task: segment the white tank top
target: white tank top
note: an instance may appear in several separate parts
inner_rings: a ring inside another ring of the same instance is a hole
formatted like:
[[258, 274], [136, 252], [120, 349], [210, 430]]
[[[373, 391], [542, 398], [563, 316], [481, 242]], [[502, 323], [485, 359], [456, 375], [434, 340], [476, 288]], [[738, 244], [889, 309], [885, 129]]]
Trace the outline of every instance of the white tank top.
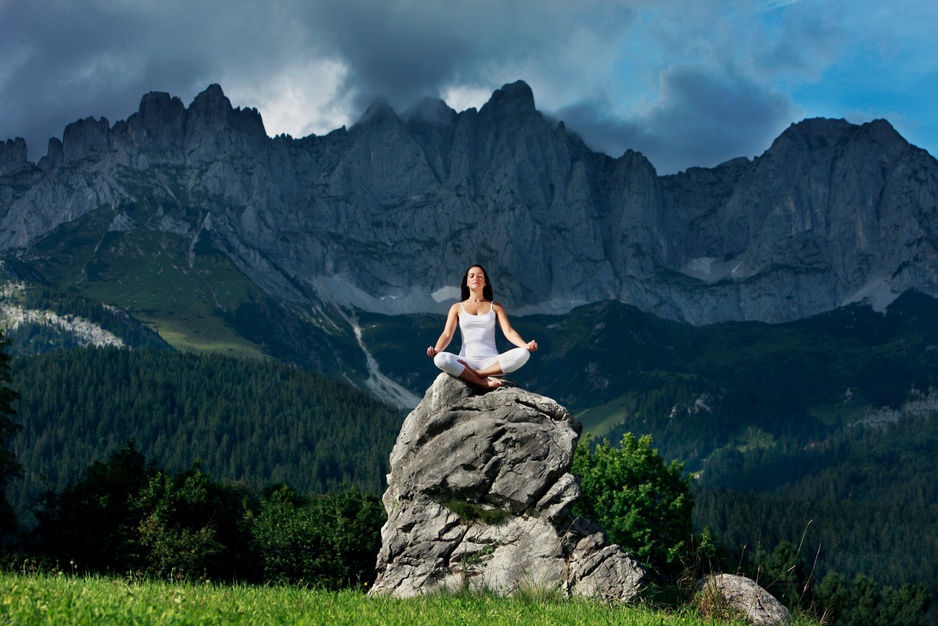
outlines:
[[492, 303], [487, 313], [476, 315], [467, 313], [460, 302], [462, 312], [459, 316], [459, 323], [462, 339], [462, 344], [459, 356], [471, 358], [487, 358], [498, 355], [495, 340], [495, 325], [496, 317]]

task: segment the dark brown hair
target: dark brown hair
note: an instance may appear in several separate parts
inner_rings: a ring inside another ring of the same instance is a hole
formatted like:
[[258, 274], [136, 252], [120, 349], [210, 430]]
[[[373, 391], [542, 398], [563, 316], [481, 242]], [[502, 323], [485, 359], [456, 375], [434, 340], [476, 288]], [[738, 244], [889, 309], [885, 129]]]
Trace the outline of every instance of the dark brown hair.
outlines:
[[493, 288], [488, 273], [482, 265], [478, 264], [474, 264], [468, 267], [462, 279], [461, 288], [461, 300], [469, 300], [470, 291], [467, 283], [469, 271], [473, 268], [480, 268], [485, 278], [485, 285], [483, 288], [483, 298], [492, 301], [494, 300], [493, 293]]

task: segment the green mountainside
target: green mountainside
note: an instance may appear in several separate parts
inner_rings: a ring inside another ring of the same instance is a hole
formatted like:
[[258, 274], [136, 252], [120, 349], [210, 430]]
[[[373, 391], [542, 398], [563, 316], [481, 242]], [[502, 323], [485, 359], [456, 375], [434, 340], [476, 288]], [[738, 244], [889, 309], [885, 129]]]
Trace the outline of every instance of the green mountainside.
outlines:
[[[659, 319], [622, 303], [606, 302], [581, 307], [564, 316], [531, 316], [512, 320], [521, 335], [539, 341], [540, 349], [514, 379], [525, 387], [554, 398], [571, 409], [591, 433], [617, 441], [623, 432], [650, 433], [666, 457], [679, 459], [693, 472], [702, 470], [707, 457], [723, 447], [770, 447], [783, 439], [807, 442], [824, 437], [929, 391], [938, 381], [938, 300], [908, 291], [881, 314], [864, 305], [854, 305], [788, 324], [728, 323], [699, 327]], [[437, 338], [443, 319], [432, 316], [386, 316], [359, 314], [364, 342], [387, 375], [419, 394], [436, 372], [423, 350]], [[458, 339], [450, 349], [458, 351]]]
[[350, 485], [376, 495], [383, 491], [389, 455], [404, 415], [345, 383], [283, 364], [215, 355], [197, 355], [168, 351], [102, 348], [49, 352], [39, 356], [15, 358], [11, 364], [12, 386], [21, 396], [15, 407], [24, 430], [12, 442], [25, 477], [10, 482], [7, 497], [25, 523], [36, 497], [46, 488], [59, 489], [77, 478], [92, 461], [102, 461], [133, 439], [138, 450], [168, 470], [182, 471], [195, 465], [217, 480], [240, 481], [259, 491], [274, 484], [287, 484], [301, 493], [320, 493]]
[[[21, 255], [4, 262], [8, 274], [48, 286], [54, 290], [121, 307], [176, 349], [201, 353], [219, 353], [233, 356], [268, 357], [334, 376], [347, 376], [356, 382], [367, 376], [365, 357], [341, 311], [325, 304], [315, 309], [270, 298], [234, 265], [229, 256], [219, 250], [210, 233], [203, 231], [193, 240], [179, 224], [199, 220], [198, 211], [174, 205], [149, 206], [150, 201], [118, 207], [104, 206], [62, 226]], [[124, 229], [114, 227], [123, 220], [137, 227]]]

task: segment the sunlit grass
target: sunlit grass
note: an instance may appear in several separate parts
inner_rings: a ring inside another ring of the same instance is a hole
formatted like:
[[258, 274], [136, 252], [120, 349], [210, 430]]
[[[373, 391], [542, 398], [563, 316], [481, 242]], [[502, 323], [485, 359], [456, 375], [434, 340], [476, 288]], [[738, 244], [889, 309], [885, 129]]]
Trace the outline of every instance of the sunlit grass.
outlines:
[[605, 436], [615, 427], [625, 422], [634, 411], [635, 403], [630, 394], [624, 394], [603, 405], [589, 408], [577, 414], [577, 418], [583, 425], [584, 431], [589, 433], [601, 440]]
[[[409, 626], [423, 624], [438, 626], [476, 624], [494, 625], [533, 624], [654, 626], [661, 625], [699, 626], [717, 624], [742, 625], [743, 621], [706, 619], [689, 609], [664, 611], [643, 605], [631, 606], [611, 605], [584, 599], [570, 600], [505, 599], [486, 594], [432, 595], [405, 600], [366, 596], [356, 590], [334, 592], [282, 586], [272, 587], [202, 583], [139, 582], [117, 578], [72, 576], [63, 574], [7, 574], [0, 574], [0, 623], [36, 624], [373, 624]], [[796, 619], [795, 624], [810, 624]]]
[[[142, 320], [147, 323], [169, 344], [178, 350], [186, 352], [207, 353], [214, 353], [247, 358], [266, 358], [261, 349], [240, 337], [231, 329], [226, 332], [222, 329], [214, 328], [206, 324], [200, 325], [197, 330], [193, 331], [194, 326], [183, 323], [175, 324], [162, 320], [158, 322], [141, 316]], [[200, 331], [213, 331], [203, 335]]]

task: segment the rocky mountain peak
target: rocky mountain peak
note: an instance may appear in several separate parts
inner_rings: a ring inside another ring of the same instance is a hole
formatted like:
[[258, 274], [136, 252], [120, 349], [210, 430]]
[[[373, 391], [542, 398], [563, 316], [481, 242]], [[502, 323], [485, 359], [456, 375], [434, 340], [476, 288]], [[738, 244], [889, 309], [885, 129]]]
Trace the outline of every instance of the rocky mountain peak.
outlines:
[[457, 112], [447, 105], [446, 102], [438, 98], [423, 98], [412, 105], [401, 117], [406, 123], [421, 123], [438, 126], [448, 126], [453, 124], [458, 116]]
[[216, 84], [212, 84], [204, 91], [196, 96], [187, 111], [187, 129], [190, 133], [209, 132], [216, 132], [230, 130], [250, 135], [256, 135], [267, 136], [260, 113], [254, 108], [247, 109], [233, 108], [229, 99], [224, 94], [221, 87]]
[[837, 119], [816, 117], [817, 118], [808, 118], [791, 124], [788, 129], [782, 133], [781, 137], [784, 137], [793, 135], [799, 137], [823, 137], [829, 140], [834, 141], [845, 133], [846, 133], [857, 127], [841, 118]]
[[534, 95], [530, 87], [524, 81], [516, 81], [495, 91], [489, 101], [484, 104], [479, 111], [479, 117], [483, 125], [489, 125], [494, 129], [510, 134], [512, 130], [519, 130], [531, 123], [544, 124], [543, 118], [535, 107]]
[[19, 137], [14, 139], [10, 139], [0, 143], [0, 176], [14, 173], [28, 166], [27, 153], [25, 140]]
[[145, 126], [149, 128], [157, 128], [182, 117], [185, 113], [185, 107], [181, 100], [165, 92], [149, 92], [142, 97], [137, 114]]
[[482, 108], [480, 112], [490, 112], [494, 115], [528, 115], [536, 112], [535, 101], [533, 91], [527, 83], [521, 80], [508, 84], [494, 91], [490, 99]]
[[858, 145], [862, 151], [872, 147], [890, 156], [894, 156], [909, 149], [909, 144], [894, 128], [888, 121], [880, 119], [858, 125], [852, 124], [842, 119], [812, 118], [793, 124], [779, 136], [766, 153], [770, 155], [781, 152], [785, 156], [793, 146], [799, 146], [798, 150], [807, 150], [820, 155], [832, 149], [843, 151], [852, 149]]
[[144, 149], [149, 148], [159, 150], [165, 150], [181, 141], [185, 131], [186, 109], [181, 100], [164, 92], [150, 92], [142, 98], [138, 111], [128, 119], [127, 123], [135, 137]]
[[207, 117], [212, 116], [222, 119], [233, 111], [230, 101], [224, 93], [220, 85], [213, 83], [195, 97], [190, 107], [190, 114], [194, 116], [202, 115]]
[[386, 98], [376, 98], [369, 106], [356, 124], [352, 128], [357, 130], [360, 126], [381, 126], [389, 123], [396, 124], [400, 121], [398, 116]]
[[55, 168], [61, 163], [64, 157], [62, 141], [54, 137], [49, 139], [46, 155], [40, 160], [38, 165], [40, 169], [47, 171]]
[[108, 120], [104, 117], [97, 119], [89, 117], [68, 125], [65, 129], [62, 142], [63, 148], [63, 154], [66, 161], [71, 162], [79, 161], [85, 158], [97, 156], [108, 151], [110, 146], [109, 137], [110, 125]]

